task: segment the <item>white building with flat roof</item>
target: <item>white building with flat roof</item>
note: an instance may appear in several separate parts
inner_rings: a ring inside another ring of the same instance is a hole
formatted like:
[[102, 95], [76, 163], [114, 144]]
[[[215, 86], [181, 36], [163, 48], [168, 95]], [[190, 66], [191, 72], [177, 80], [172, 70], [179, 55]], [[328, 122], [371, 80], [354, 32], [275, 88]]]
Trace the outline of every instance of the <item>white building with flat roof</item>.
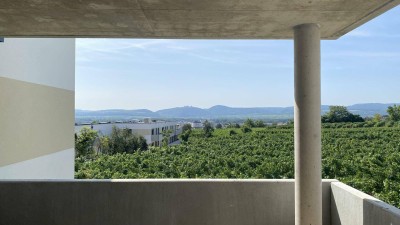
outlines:
[[162, 141], [163, 137], [162, 133], [166, 130], [171, 130], [171, 131], [168, 143], [171, 144], [175, 144], [178, 140], [178, 136], [181, 132], [181, 127], [180, 129], [176, 122], [169, 122], [159, 121], [153, 122], [150, 120], [145, 120], [145, 123], [114, 123], [86, 125], [79, 125], [75, 126], [75, 133], [79, 133], [83, 127], [87, 127], [92, 129], [98, 131], [100, 135], [104, 135], [108, 136], [111, 135], [112, 129], [114, 126], [121, 129], [130, 129], [134, 134], [142, 136], [146, 139], [148, 145], [157, 146], [161, 146]]
[[190, 123], [193, 129], [202, 129], [203, 127], [203, 123], [199, 121], [194, 121]]

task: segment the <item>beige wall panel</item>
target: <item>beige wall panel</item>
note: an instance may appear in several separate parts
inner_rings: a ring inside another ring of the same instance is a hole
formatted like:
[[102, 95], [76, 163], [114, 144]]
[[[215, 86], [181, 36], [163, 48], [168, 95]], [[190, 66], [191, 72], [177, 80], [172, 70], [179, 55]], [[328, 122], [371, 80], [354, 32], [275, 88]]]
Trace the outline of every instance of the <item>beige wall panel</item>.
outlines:
[[63, 89], [56, 88], [0, 77], [0, 167], [14, 163], [23, 161], [67, 149], [74, 148], [74, 92]]

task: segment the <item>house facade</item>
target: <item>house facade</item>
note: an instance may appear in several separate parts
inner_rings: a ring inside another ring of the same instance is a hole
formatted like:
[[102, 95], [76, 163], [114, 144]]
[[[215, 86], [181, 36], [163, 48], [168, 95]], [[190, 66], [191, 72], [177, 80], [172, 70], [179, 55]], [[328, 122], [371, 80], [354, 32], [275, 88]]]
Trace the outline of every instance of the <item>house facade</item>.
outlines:
[[79, 125], [75, 126], [75, 133], [79, 133], [82, 128], [85, 127], [98, 131], [99, 134], [109, 136], [111, 133], [114, 126], [120, 129], [128, 129], [132, 131], [132, 133], [137, 135], [142, 136], [146, 139], [147, 144], [153, 146], [162, 146], [163, 136], [167, 131], [169, 133], [168, 144], [175, 144], [179, 141], [178, 138], [179, 134], [181, 134], [181, 129], [178, 124], [174, 122], [156, 121], [154, 122], [150, 120], [144, 122], [130, 123], [111, 123], [103, 124], [83, 125]]

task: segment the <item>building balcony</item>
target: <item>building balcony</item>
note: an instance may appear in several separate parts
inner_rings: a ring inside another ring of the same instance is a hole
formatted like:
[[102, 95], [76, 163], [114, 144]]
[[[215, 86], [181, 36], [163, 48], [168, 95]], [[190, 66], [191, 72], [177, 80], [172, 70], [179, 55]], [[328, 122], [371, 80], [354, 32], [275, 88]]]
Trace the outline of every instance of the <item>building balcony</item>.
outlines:
[[[400, 225], [400, 211], [395, 208], [336, 181], [329, 180], [323, 181], [321, 194], [321, 57], [320, 44], [323, 39], [336, 39], [392, 8], [400, 4], [400, 0], [357, 0], [261, 1], [257, 0], [237, 1], [214, 0], [210, 1], [129, 0], [109, 1], [100, 0], [82, 1], [59, 0], [55, 1], [3, 1], [0, 18], [0, 135], [0, 225], [27, 224], [119, 224], [155, 225], [172, 224], [226, 225], [265, 224], [280, 225], [293, 224], [302, 225], [338, 224], [359, 225]], [[296, 189], [294, 180], [105, 180], [84, 180], [8, 181], [4, 178], [73, 178], [74, 170], [75, 45], [75, 37], [105, 38], [226, 39], [294, 39], [294, 140]], [[28, 37], [68, 37], [71, 39], [32, 39]]]
[[[168, 224], [185, 225], [242, 225], [251, 224], [294, 225], [295, 221], [294, 180], [199, 180], [188, 179], [148, 180], [66, 180], [18, 181], [6, 180], [0, 181], [0, 224], [86, 224], [117, 224], [152, 225]], [[323, 180], [322, 185], [323, 225], [393, 225], [400, 224], [400, 210], [383, 202], [335, 180]]]

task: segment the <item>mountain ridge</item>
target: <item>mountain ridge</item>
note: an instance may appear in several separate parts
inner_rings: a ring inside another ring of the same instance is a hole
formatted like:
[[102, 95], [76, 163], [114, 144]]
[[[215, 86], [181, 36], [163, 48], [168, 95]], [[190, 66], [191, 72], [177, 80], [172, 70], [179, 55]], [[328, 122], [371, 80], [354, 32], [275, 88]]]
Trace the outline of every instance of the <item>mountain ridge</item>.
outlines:
[[[96, 117], [118, 117], [141, 118], [149, 117], [156, 118], [166, 118], [170, 119], [175, 118], [210, 118], [210, 119], [214, 118], [235, 117], [239, 118], [248, 117], [277, 116], [283, 116], [287, 118], [293, 117], [294, 111], [293, 106], [285, 107], [232, 107], [221, 105], [216, 105], [209, 108], [202, 108], [191, 106], [175, 107], [153, 111], [146, 109], [116, 109], [94, 110], [89, 110], [75, 109], [75, 118]], [[362, 117], [371, 116], [378, 113], [384, 115], [386, 114], [387, 107], [398, 103], [359, 103], [347, 106], [346, 106], [350, 112], [364, 116]], [[326, 113], [329, 109], [329, 105], [321, 105], [321, 114]]]

